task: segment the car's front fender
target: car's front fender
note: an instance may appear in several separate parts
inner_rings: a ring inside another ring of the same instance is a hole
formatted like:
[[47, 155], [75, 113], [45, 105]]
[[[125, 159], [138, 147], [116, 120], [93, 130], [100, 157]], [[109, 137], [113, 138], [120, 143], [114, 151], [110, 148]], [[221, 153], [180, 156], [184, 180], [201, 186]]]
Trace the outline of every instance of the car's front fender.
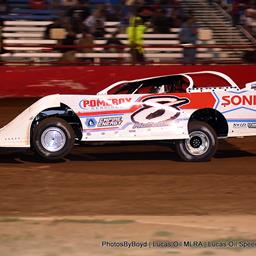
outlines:
[[31, 125], [35, 117], [42, 111], [48, 108], [56, 107], [60, 107], [60, 94], [53, 94], [55, 95], [50, 95], [42, 98], [26, 109], [19, 115], [13, 120], [1, 129], [0, 130], [0, 147], [30, 147], [30, 133]]

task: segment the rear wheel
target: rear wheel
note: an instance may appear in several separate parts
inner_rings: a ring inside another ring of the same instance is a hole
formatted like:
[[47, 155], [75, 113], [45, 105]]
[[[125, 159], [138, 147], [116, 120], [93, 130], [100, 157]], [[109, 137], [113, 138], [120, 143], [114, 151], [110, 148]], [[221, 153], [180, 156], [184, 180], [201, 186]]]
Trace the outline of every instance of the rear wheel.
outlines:
[[181, 140], [176, 143], [176, 150], [178, 154], [183, 160], [188, 161], [207, 161], [215, 154], [217, 147], [217, 137], [216, 133], [212, 127], [206, 123], [196, 121], [192, 121], [189, 125], [189, 139]]
[[33, 147], [37, 154], [41, 157], [47, 160], [57, 160], [67, 155], [71, 150], [74, 144], [75, 136], [74, 132], [72, 128], [65, 120], [59, 118], [51, 117], [45, 119], [38, 124], [35, 128], [33, 134], [32, 141]]

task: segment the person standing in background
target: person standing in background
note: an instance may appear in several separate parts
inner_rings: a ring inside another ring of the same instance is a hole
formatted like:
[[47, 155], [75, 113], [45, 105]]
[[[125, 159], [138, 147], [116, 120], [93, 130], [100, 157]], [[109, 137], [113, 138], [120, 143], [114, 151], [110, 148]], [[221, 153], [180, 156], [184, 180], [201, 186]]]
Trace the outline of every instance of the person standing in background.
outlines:
[[[119, 49], [118, 46], [123, 46], [123, 44], [119, 38], [118, 37], [119, 31], [116, 31], [112, 33], [110, 38], [107, 41], [105, 45], [109, 47], [110, 48], [106, 48], [105, 52], [113, 52], [111, 53], [123, 52], [123, 49], [120, 47]], [[110, 47], [113, 46], [113, 48]]]
[[67, 10], [66, 15], [68, 18], [69, 16], [69, 23], [71, 24], [72, 28], [73, 31], [77, 34], [79, 34], [83, 32], [83, 26], [84, 28], [83, 21], [88, 18], [91, 13], [90, 8], [88, 3], [82, 0], [79, 0], [77, 5], [73, 6], [72, 6]]
[[197, 26], [195, 22], [195, 20], [193, 16], [191, 16], [187, 18], [186, 17], [185, 21], [182, 26], [179, 36], [181, 44], [185, 45], [184, 46], [183, 53], [183, 60], [185, 64], [191, 64], [195, 62], [196, 58], [196, 48], [190, 47], [195, 45], [197, 41], [198, 37], [198, 31]]
[[[62, 40], [60, 45], [64, 47], [61, 50], [61, 51], [63, 54], [60, 60], [60, 62], [65, 63], [75, 63], [76, 61], [76, 55], [75, 57], [76, 51], [75, 43], [76, 39], [76, 35], [72, 30], [71, 28], [67, 28], [67, 33], [65, 39]], [[75, 47], [72, 47], [73, 46]]]
[[[2, 35], [2, 21], [0, 21], [0, 53], [1, 54], [3, 54], [4, 52], [3, 42]], [[0, 65], [2, 65], [2, 60], [1, 55], [0, 56]]]
[[143, 63], [145, 62], [143, 44], [143, 37], [146, 30], [146, 26], [143, 23], [143, 21], [141, 17], [137, 16], [130, 18], [130, 24], [127, 30], [128, 37], [131, 55], [132, 59], [132, 63]]
[[103, 38], [105, 34], [105, 20], [104, 11], [101, 9], [96, 9], [93, 14], [88, 17], [88, 18], [84, 20], [83, 24], [88, 28], [90, 29], [90, 33], [96, 38]]
[[[91, 34], [89, 29], [88, 28], [84, 28], [82, 35], [82, 37], [78, 40], [77, 45], [80, 47], [79, 50], [80, 53], [93, 53], [94, 49], [93, 50], [94, 40], [94, 36]], [[92, 63], [93, 62], [93, 58], [83, 57], [79, 59], [82, 61], [84, 61]]]
[[154, 33], [159, 34], [166, 34], [170, 33], [170, 21], [168, 17], [166, 17], [165, 12], [162, 8], [158, 8], [154, 13], [152, 20], [153, 29]]

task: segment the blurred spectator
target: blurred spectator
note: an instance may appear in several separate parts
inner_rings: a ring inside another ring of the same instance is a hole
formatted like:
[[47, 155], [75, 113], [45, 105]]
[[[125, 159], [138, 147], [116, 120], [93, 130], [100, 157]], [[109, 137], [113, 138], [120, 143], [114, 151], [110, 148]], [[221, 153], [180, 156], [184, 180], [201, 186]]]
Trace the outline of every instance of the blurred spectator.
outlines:
[[[0, 20], [0, 54], [3, 54], [5, 52], [4, 49], [3, 45], [2, 32], [2, 23]], [[1, 57], [0, 55], [0, 66], [2, 61]]]
[[43, 0], [30, 0], [29, 2], [30, 8], [35, 9], [42, 9], [46, 8], [46, 2]]
[[120, 5], [115, 5], [108, 3], [105, 6], [106, 16], [106, 20], [109, 21], [121, 21], [122, 13], [121, 15], [122, 9]]
[[[122, 54], [122, 53], [124, 49], [120, 46], [123, 46], [123, 44], [119, 38], [117, 37], [118, 35], [118, 31], [117, 31], [113, 33], [112, 33], [110, 38], [107, 41], [105, 45], [109, 47], [107, 48], [105, 48], [105, 52], [112, 53], [118, 53]], [[117, 60], [117, 58], [105, 58], [104, 61], [107, 61], [109, 64], [110, 62], [115, 63]], [[118, 61], [121, 62], [124, 60], [121, 55], [120, 57], [119, 55]]]
[[244, 59], [245, 63], [252, 63], [250, 64], [256, 63], [256, 53], [255, 49], [254, 51], [249, 50], [251, 51], [246, 51], [243, 56], [243, 61]]
[[152, 24], [154, 33], [164, 34], [169, 33], [170, 33], [170, 21], [165, 15], [165, 11], [162, 9], [160, 8], [156, 10], [152, 19]]
[[77, 0], [62, 0], [61, 3], [61, 5], [65, 7], [75, 6], [79, 3], [78, 2]]
[[[61, 51], [63, 54], [60, 60], [60, 62], [67, 63], [72, 63], [76, 62], [76, 55], [75, 57], [76, 51], [76, 47], [70, 47], [71, 46], [75, 46], [76, 36], [76, 35], [72, 30], [68, 29], [67, 32], [66, 38], [62, 40], [61, 45], [61, 46], [65, 46], [62, 48], [61, 47]], [[68, 47], [64, 47], [66, 46], [70, 46]]]
[[[94, 40], [94, 36], [90, 33], [89, 29], [85, 28], [82, 34], [82, 37], [78, 40], [77, 45], [84, 48], [79, 48], [79, 50], [78, 51], [82, 53], [92, 53], [93, 51]], [[83, 57], [79, 59], [82, 61], [90, 62], [93, 62], [93, 58]]]
[[137, 12], [138, 14], [136, 15], [142, 18], [142, 22], [145, 23], [150, 22], [152, 18], [153, 12], [153, 11], [150, 6], [142, 6], [144, 7], [140, 7]]
[[85, 26], [87, 26], [90, 30], [90, 31], [95, 38], [99, 38], [104, 37], [105, 31], [105, 20], [104, 13], [102, 10], [98, 9], [83, 22]]
[[193, 16], [192, 16], [188, 18], [187, 18], [183, 24], [179, 35], [181, 43], [182, 44], [184, 44], [183, 55], [184, 60], [183, 58], [184, 63], [189, 64], [191, 64], [195, 62], [196, 58], [196, 48], [190, 48], [189, 46], [195, 45], [197, 41], [198, 35], [198, 31], [196, 23], [195, 25], [195, 20]]
[[129, 9], [132, 8], [124, 3], [127, 1], [123, 0], [122, 0], [123, 4], [121, 5], [120, 14], [120, 28], [123, 32], [125, 27], [126, 28], [129, 24], [129, 20], [132, 12], [133, 11]]
[[50, 9], [57, 9], [62, 7], [61, 0], [47, 0], [49, 10]]
[[256, 31], [256, 2], [255, 0], [216, 0], [216, 2], [220, 4], [223, 9], [231, 15], [232, 19], [233, 26], [242, 25], [255, 37]]
[[52, 22], [54, 23], [52, 23], [47, 26], [46, 27], [45, 33], [44, 34], [44, 38], [47, 39], [52, 39], [51, 36], [51, 29], [57, 28], [64, 29], [65, 29], [65, 23], [63, 18], [59, 18], [57, 19], [56, 19]]
[[146, 30], [146, 26], [144, 25], [141, 17], [135, 16], [130, 19], [130, 24], [128, 28], [127, 29], [128, 38], [131, 52], [132, 62], [135, 63], [143, 63], [145, 62], [143, 44], [143, 37]]
[[82, 34], [82, 37], [78, 40], [77, 45], [85, 48], [81, 48], [80, 47], [79, 52], [85, 53], [89, 53], [93, 52], [93, 47], [92, 47], [94, 44], [94, 36], [90, 33], [89, 29], [87, 29], [85, 28]]
[[256, 9], [251, 8], [247, 8], [245, 12], [243, 18], [242, 16], [243, 24], [247, 30], [255, 36], [256, 32], [255, 34], [256, 20]]
[[188, 17], [186, 12], [180, 7], [178, 8], [171, 8], [167, 9], [168, 11], [167, 16], [169, 19], [169, 23], [171, 28], [180, 28], [182, 24], [182, 21]]
[[83, 32], [83, 22], [90, 14], [90, 9], [87, 3], [82, 0], [80, 0], [76, 6], [72, 6], [66, 13], [67, 17], [70, 17], [70, 21], [73, 31], [78, 34]]
[[[118, 40], [117, 34], [118, 36], [118, 31], [117, 31], [113, 33], [112, 33], [111, 37], [107, 40], [106, 45], [107, 46], [108, 46], [111, 48], [106, 48], [107, 53], [108, 52], [114, 52], [112, 53], [121, 52], [124, 50], [122, 48], [118, 48], [114, 46], [122, 46], [123, 44], [119, 38]], [[113, 47], [112, 49], [111, 47], [112, 45]]]
[[232, 7], [232, 11], [231, 11], [233, 26], [239, 25], [240, 23], [241, 14], [241, 10], [240, 1], [238, 0], [233, 0]]
[[8, 13], [8, 8], [7, 1], [5, 0], [0, 0], [0, 14], [3, 15]]

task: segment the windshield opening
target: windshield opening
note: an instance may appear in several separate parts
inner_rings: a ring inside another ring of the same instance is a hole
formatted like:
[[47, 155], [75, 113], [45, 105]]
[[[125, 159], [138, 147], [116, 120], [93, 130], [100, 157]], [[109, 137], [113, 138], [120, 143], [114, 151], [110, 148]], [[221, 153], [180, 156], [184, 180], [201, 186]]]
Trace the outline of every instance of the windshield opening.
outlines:
[[169, 76], [144, 80], [123, 84], [117, 88], [116, 87], [113, 93], [114, 94], [143, 94], [166, 93], [185, 92], [188, 87], [190, 83], [188, 79], [184, 76], [180, 75], [178, 76]]

